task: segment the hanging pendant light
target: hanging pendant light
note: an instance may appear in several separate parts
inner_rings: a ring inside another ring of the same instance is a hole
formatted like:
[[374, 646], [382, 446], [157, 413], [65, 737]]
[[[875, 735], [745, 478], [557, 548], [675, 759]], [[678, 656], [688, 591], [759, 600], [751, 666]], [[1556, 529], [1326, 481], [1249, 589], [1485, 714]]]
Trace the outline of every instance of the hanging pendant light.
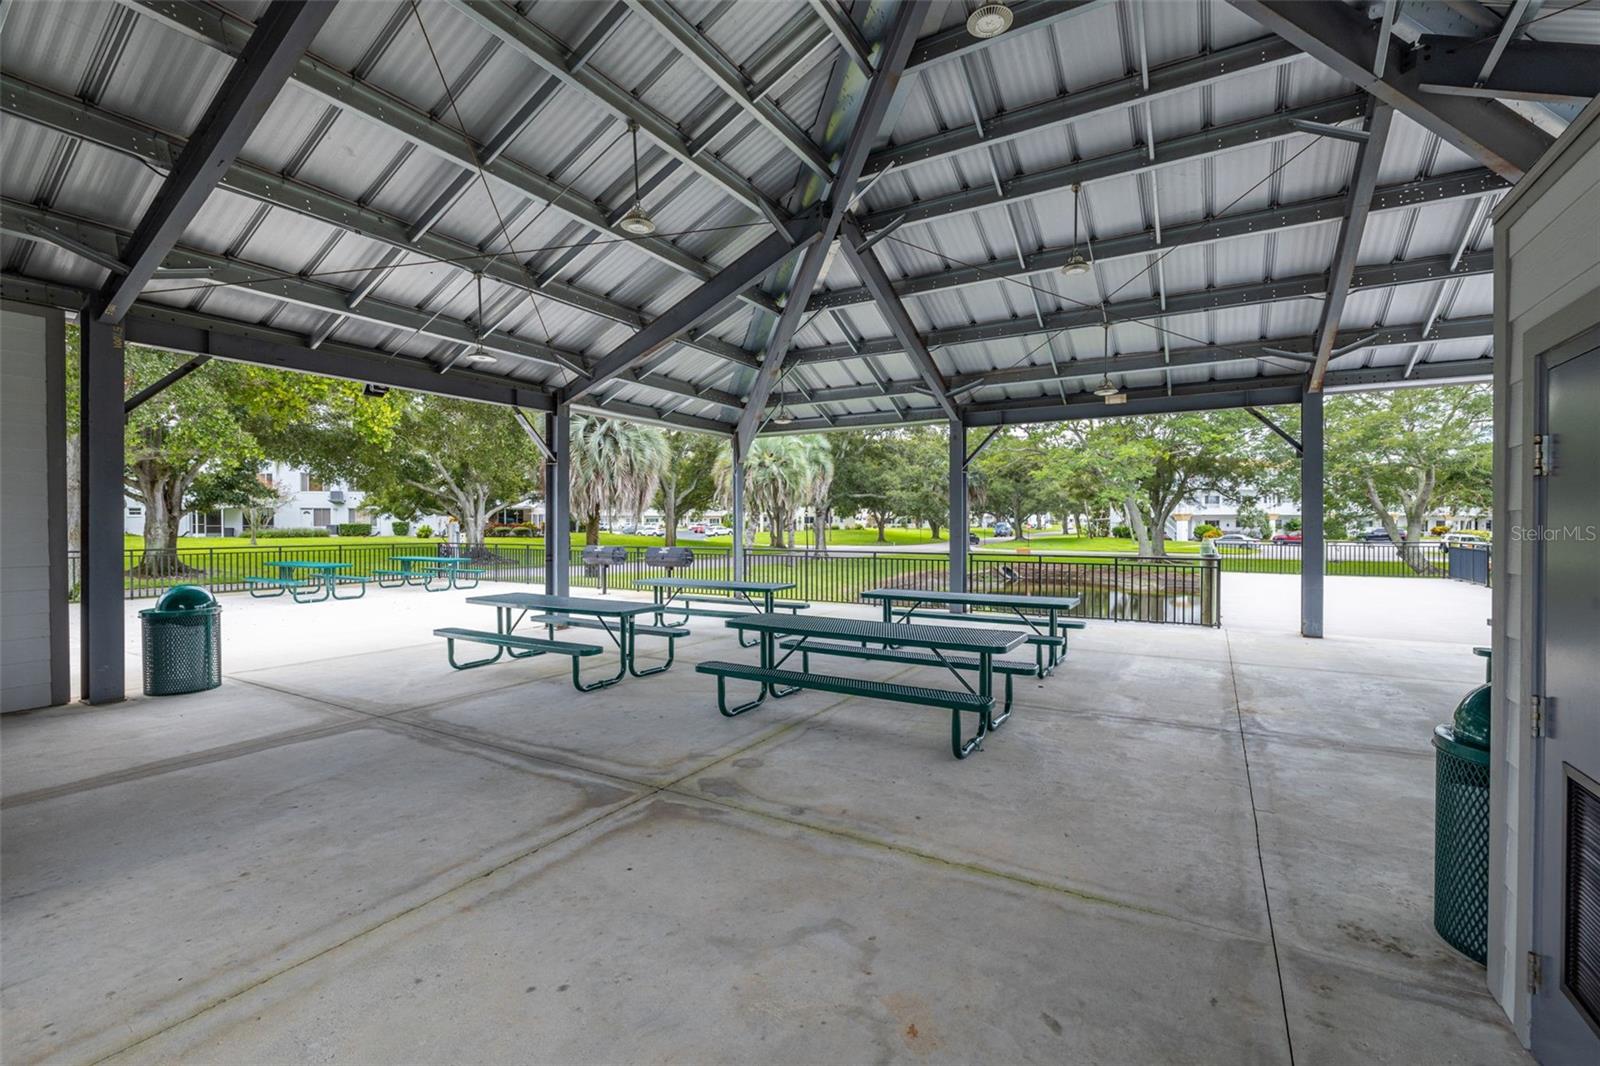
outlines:
[[488, 364], [496, 362], [496, 357], [486, 352], [482, 345], [483, 304], [482, 289], [482, 272], [475, 274], [477, 305], [477, 319], [475, 332], [477, 336], [476, 348], [462, 357], [463, 361], [472, 364]]
[[1090, 270], [1090, 264], [1078, 251], [1079, 227], [1079, 196], [1081, 185], [1075, 182], [1072, 186], [1074, 198], [1074, 216], [1073, 247], [1072, 254], [1060, 269], [1062, 274], [1069, 277], [1087, 275]]
[[618, 229], [632, 236], [648, 236], [656, 232], [656, 224], [642, 205], [637, 139], [638, 127], [637, 122], [629, 121], [628, 126], [632, 141], [633, 171], [635, 190], [635, 199], [633, 205], [616, 224]]
[[971, 13], [966, 21], [966, 27], [969, 34], [977, 39], [987, 39], [995, 37], [1007, 31], [1013, 24], [1013, 13], [1005, 3], [997, 2], [982, 5]]
[[1121, 391], [1117, 385], [1112, 382], [1109, 376], [1109, 325], [1107, 322], [1104, 327], [1103, 360], [1103, 373], [1102, 380], [1093, 391], [1095, 395], [1102, 397], [1108, 403], [1125, 402], [1125, 397], [1121, 396]]

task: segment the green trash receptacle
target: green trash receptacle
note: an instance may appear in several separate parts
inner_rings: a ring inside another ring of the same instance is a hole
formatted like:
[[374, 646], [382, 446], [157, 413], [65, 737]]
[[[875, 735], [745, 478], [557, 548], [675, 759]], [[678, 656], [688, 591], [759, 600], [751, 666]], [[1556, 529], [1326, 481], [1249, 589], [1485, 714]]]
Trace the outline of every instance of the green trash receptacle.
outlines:
[[1436, 750], [1436, 794], [1434, 928], [1446, 942], [1480, 964], [1486, 963], [1487, 949], [1490, 805], [1489, 796], [1490, 770], [1489, 732], [1491, 689], [1487, 683], [1473, 690], [1458, 703], [1452, 724], [1436, 726], [1432, 742]]
[[210, 592], [201, 587], [184, 585], [169, 589], [152, 608], [140, 612], [142, 628], [143, 691], [145, 695], [156, 696], [190, 693], [218, 687], [221, 682], [221, 652], [220, 607]]

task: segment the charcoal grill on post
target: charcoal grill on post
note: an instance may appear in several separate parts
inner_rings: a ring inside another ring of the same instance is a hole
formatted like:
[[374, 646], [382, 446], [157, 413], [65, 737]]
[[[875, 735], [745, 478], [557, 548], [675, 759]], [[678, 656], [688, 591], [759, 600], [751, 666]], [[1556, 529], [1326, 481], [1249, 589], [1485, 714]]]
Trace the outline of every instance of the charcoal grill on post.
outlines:
[[581, 561], [586, 570], [598, 570], [600, 578], [600, 595], [608, 594], [608, 570], [610, 566], [624, 564], [628, 558], [626, 548], [619, 546], [585, 546], [581, 554]]
[[687, 567], [693, 563], [694, 555], [692, 549], [685, 547], [652, 547], [646, 549], [645, 560], [646, 566], [657, 567], [666, 570], [668, 576], [673, 576], [675, 569]]

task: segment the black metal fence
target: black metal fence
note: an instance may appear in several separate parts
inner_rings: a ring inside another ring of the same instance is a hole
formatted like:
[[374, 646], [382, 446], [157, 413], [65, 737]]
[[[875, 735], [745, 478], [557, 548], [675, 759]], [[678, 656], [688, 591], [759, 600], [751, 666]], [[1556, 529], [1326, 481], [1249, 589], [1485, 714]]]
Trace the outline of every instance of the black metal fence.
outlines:
[[[1327, 541], [1324, 546], [1325, 573], [1331, 576], [1442, 578], [1448, 573], [1447, 550], [1439, 541], [1396, 545], [1387, 541]], [[1302, 548], [1299, 543], [1262, 543], [1253, 545], [1218, 545], [1222, 570], [1237, 573], [1299, 574], [1301, 568]]]
[[[1199, 558], [1139, 558], [1109, 555], [974, 553], [968, 557], [968, 587], [974, 591], [1007, 591], [1030, 595], [1077, 596], [1083, 601], [1074, 614], [1082, 618], [1215, 626], [1220, 624], [1220, 566]], [[375, 569], [395, 569], [394, 556], [432, 553], [431, 544], [369, 544], [271, 545], [183, 549], [158, 557], [135, 548], [124, 556], [128, 598], [153, 597], [175, 584], [196, 583], [217, 592], [245, 591], [248, 577], [278, 575], [274, 563], [295, 560], [347, 563], [351, 575], [370, 576]], [[949, 588], [949, 559], [942, 553], [749, 549], [746, 555], [745, 580], [794, 583], [790, 596], [807, 601], [853, 603], [868, 589], [883, 587], [938, 590]], [[643, 546], [627, 548], [625, 559], [602, 569], [582, 564], [581, 545], [573, 547], [567, 571], [572, 588], [628, 589], [646, 577], [691, 576], [710, 581], [733, 579], [731, 549], [694, 547], [694, 563], [675, 570], [648, 564]], [[485, 580], [542, 583], [546, 561], [544, 544], [500, 541], [460, 547], [485, 573]], [[77, 588], [78, 552], [69, 553], [72, 587]]]

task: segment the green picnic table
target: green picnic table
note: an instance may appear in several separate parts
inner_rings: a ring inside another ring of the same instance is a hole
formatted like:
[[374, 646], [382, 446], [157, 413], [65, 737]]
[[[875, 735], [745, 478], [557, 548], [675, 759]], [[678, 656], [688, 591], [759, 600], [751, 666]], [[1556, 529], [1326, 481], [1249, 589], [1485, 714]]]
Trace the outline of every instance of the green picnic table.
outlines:
[[[382, 587], [398, 587], [404, 585], [420, 585], [427, 591], [442, 591], [452, 588], [466, 590], [477, 587], [479, 578], [486, 570], [471, 566], [472, 559], [460, 556], [425, 555], [390, 556], [390, 562], [400, 563], [400, 569], [381, 569], [372, 571]], [[470, 584], [462, 581], [463, 576], [471, 576]], [[442, 578], [442, 583], [434, 583]]]
[[[313, 560], [273, 560], [263, 564], [278, 571], [278, 577], [246, 577], [245, 582], [253, 598], [273, 598], [288, 592], [296, 603], [322, 602], [328, 599], [355, 599], [365, 595], [367, 578], [339, 573], [351, 567], [350, 563]], [[360, 591], [354, 595], [342, 596], [337, 591], [340, 584], [357, 586]]]
[[[672, 666], [676, 639], [690, 635], [687, 629], [640, 624], [637, 617], [655, 612], [654, 604], [534, 593], [504, 593], [467, 598], [467, 604], [494, 606], [496, 613], [496, 630], [490, 631], [452, 627], [437, 629], [433, 634], [446, 638], [448, 660], [455, 669], [469, 669], [496, 663], [504, 654], [515, 660], [543, 654], [564, 654], [571, 657], [573, 687], [585, 692], [613, 685], [628, 675], [643, 677], [663, 672]], [[580, 676], [580, 659], [603, 653], [602, 645], [555, 639], [557, 627], [603, 630], [620, 653], [617, 674], [586, 684]], [[664, 636], [668, 642], [667, 663], [647, 669], [636, 667], [636, 640], [639, 635]], [[456, 641], [494, 646], [497, 650], [492, 657], [459, 663], [454, 655]], [[516, 633], [517, 626], [526, 622], [547, 628], [546, 639]]]
[[[1011, 713], [994, 714], [994, 657], [1023, 644], [1026, 635], [1014, 629], [941, 626], [767, 613], [728, 619], [727, 627], [759, 634], [760, 665], [722, 661], [701, 662], [696, 670], [717, 677], [719, 711], [731, 718], [757, 708], [769, 697], [782, 698], [804, 689], [925, 706], [947, 707], [951, 712], [951, 750], [956, 759], [962, 759], [978, 749], [986, 735], [1000, 726]], [[829, 643], [846, 642], [923, 649], [932, 655], [933, 663], [945, 666], [960, 688], [948, 689], [856, 679], [782, 668], [796, 652], [823, 651], [816, 641]], [[726, 696], [726, 680], [730, 678], [758, 682], [761, 690], [754, 700], [729, 708]], [[970, 668], [976, 672], [976, 689], [962, 675], [963, 668], [951, 660], [951, 656], [970, 657]], [[962, 738], [961, 714], [972, 713], [979, 717], [975, 735]], [[778, 636], [798, 638], [785, 643], [785, 655], [776, 658]]]
[[[1065, 630], [1086, 628], [1081, 620], [1062, 618], [1064, 614], [1079, 607], [1082, 598], [1074, 596], [1040, 596], [1009, 593], [986, 593], [880, 588], [860, 593], [863, 600], [882, 603], [884, 622], [896, 621], [895, 604], [908, 604], [898, 615], [900, 622], [930, 618], [945, 622], [951, 621], [1009, 625], [1024, 624], [1033, 632], [1028, 641], [1036, 646], [1037, 675], [1042, 678], [1053, 672], [1064, 655], [1066, 644]], [[986, 608], [1008, 611], [1009, 615], [959, 613], [951, 610], [935, 611], [923, 610], [929, 604], [968, 608]]]
[[[808, 608], [809, 604], [793, 601], [777, 601], [776, 594], [795, 588], [794, 582], [764, 582], [679, 578], [648, 578], [635, 581], [635, 588], [651, 588], [655, 604], [657, 624], [684, 626], [690, 617], [731, 618], [750, 613], [773, 613], [780, 608], [793, 612]], [[683, 616], [677, 622], [669, 623], [664, 617], [669, 612]], [[739, 633], [740, 646], [753, 647], [757, 641], [745, 642], [744, 634]], [[683, 594], [704, 592], [718, 595], [704, 596]], [[694, 604], [721, 605], [727, 606], [690, 606]]]

